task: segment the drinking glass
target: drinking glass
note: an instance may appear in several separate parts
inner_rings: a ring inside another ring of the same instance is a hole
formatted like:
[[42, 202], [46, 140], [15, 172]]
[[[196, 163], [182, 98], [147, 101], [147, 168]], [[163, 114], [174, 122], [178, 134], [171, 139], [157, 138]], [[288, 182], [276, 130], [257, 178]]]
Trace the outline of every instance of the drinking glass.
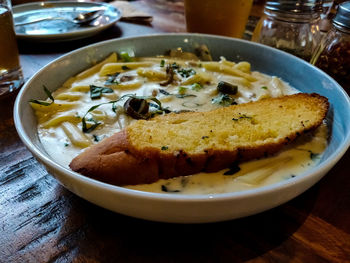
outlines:
[[253, 0], [185, 0], [185, 13], [187, 28], [188, 32], [204, 33], [221, 35], [233, 37], [242, 38], [252, 5]]
[[21, 68], [19, 60], [19, 56], [17, 44], [12, 15], [11, 9], [11, 4], [10, 0], [0, 0], [0, 97], [7, 95], [12, 92], [21, 87], [23, 83], [23, 77]]

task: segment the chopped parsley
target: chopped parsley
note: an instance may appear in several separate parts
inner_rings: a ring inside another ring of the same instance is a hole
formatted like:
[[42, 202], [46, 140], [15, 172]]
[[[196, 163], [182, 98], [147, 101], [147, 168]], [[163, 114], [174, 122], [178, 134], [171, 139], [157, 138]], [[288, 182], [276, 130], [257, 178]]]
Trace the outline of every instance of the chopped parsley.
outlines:
[[196, 74], [196, 71], [194, 69], [190, 68], [188, 69], [178, 69], [177, 71], [183, 78], [187, 78], [191, 76]]
[[164, 67], [165, 65], [165, 60], [163, 58], [160, 63], [160, 67]]
[[217, 104], [226, 107], [228, 106], [237, 104], [234, 99], [227, 94], [222, 94], [221, 92], [218, 96], [212, 99], [212, 103], [215, 104]]
[[108, 85], [119, 84], [119, 80], [118, 82], [117, 78], [120, 73], [121, 72], [117, 72], [111, 75], [108, 75], [108, 77], [105, 83], [105, 85]]
[[168, 146], [163, 146], [162, 145], [161, 150], [166, 151], [164, 150], [168, 150]]
[[102, 93], [112, 93], [114, 92], [113, 89], [109, 88], [96, 86], [94, 85], [90, 85], [90, 98], [93, 99], [97, 99], [101, 98]]
[[175, 62], [170, 65], [170, 67], [174, 70], [180, 69], [180, 66]]
[[191, 89], [197, 91], [199, 91], [204, 87], [198, 83], [195, 83], [191, 85]]
[[184, 95], [186, 92], [188, 88], [181, 86], [179, 87], [178, 88], [178, 93], [182, 95]]
[[130, 70], [130, 68], [128, 66], [124, 65], [122, 67], [123, 70]]
[[133, 58], [126, 52], [122, 52], [121, 51], [120, 56], [123, 62], [132, 62], [133, 60]]
[[157, 104], [151, 103], [150, 101], [149, 106], [155, 108], [156, 110], [157, 111], [153, 111], [152, 114], [158, 114], [167, 113], [171, 113], [172, 111], [167, 107], [165, 108], [161, 107]]
[[269, 88], [267, 86], [264, 86], [260, 88], [263, 89], [267, 90]]
[[[169, 67], [172, 68], [173, 71], [178, 73], [181, 77], [186, 78], [187, 78], [191, 76], [196, 74], [196, 71], [192, 68], [183, 68], [175, 62], [171, 63], [173, 64], [169, 64]], [[161, 61], [161, 65], [162, 67], [162, 63]]]

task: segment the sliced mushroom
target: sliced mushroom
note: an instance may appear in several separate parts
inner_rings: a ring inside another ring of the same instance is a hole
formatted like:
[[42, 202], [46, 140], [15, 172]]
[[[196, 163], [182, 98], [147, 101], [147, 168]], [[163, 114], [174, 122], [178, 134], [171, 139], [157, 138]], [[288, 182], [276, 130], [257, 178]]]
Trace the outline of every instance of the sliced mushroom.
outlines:
[[160, 83], [161, 86], [166, 86], [172, 83], [174, 79], [174, 70], [172, 66], [173, 65], [168, 64], [166, 68], [167, 80]]
[[150, 117], [149, 110], [149, 103], [144, 99], [133, 98], [129, 98], [124, 104], [124, 109], [127, 115], [128, 115], [135, 119], [147, 119]]
[[120, 77], [119, 81], [122, 82], [132, 81], [135, 77], [136, 76], [124, 75], [121, 77]]

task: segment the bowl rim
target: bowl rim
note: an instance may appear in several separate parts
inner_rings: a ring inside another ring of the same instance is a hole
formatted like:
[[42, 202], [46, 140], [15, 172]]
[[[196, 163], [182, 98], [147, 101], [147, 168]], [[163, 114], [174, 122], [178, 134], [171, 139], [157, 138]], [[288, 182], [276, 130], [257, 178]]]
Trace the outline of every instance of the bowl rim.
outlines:
[[22, 95], [29, 89], [31, 84], [36, 77], [51, 65], [65, 59], [73, 54], [81, 52], [86, 49], [97, 48], [113, 42], [132, 41], [139, 41], [146, 38], [177, 37], [200, 37], [218, 39], [224, 39], [232, 41], [240, 42], [261, 47], [268, 49], [273, 49], [273, 52], [281, 53], [285, 56], [290, 56], [304, 63], [330, 78], [334, 83], [345, 98], [350, 110], [350, 98], [338, 83], [321, 70], [303, 60], [283, 51], [250, 41], [222, 36], [194, 33], [158, 33], [156, 34], [151, 34], [112, 39], [85, 46], [74, 50], [60, 56], [47, 64], [34, 74], [24, 85], [19, 92], [16, 99], [14, 107], [14, 121], [17, 132], [22, 141], [32, 154], [46, 166], [53, 170], [58, 170], [59, 172], [76, 180], [82, 181], [83, 183], [95, 188], [129, 197], [140, 198], [147, 200], [174, 201], [183, 203], [190, 202], [219, 202], [234, 199], [239, 200], [284, 190], [299, 184], [312, 177], [319, 177], [318, 180], [336, 164], [345, 153], [350, 145], [350, 130], [345, 134], [342, 145], [332, 152], [326, 160], [309, 169], [300, 175], [291, 179], [252, 189], [235, 192], [208, 194], [181, 194], [155, 193], [125, 188], [102, 182], [85, 176], [68, 169], [57, 163], [41, 152], [31, 141], [28, 135], [27, 135], [21, 122], [20, 114], [22, 106]]

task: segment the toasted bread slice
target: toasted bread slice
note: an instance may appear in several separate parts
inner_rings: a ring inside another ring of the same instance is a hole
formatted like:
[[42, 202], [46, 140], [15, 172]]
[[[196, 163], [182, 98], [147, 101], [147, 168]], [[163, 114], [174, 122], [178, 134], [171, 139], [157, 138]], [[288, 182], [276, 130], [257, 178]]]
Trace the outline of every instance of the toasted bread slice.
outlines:
[[263, 157], [276, 152], [302, 134], [318, 127], [326, 116], [329, 106], [328, 100], [320, 95], [301, 93], [277, 98], [273, 98], [222, 108], [208, 112], [192, 112], [159, 116], [147, 121], [141, 120], [132, 124], [122, 131], [89, 148], [72, 160], [70, 166], [72, 170], [101, 181], [117, 185], [127, 185], [149, 183], [154, 182], [161, 178], [168, 178], [194, 174], [200, 172], [213, 172], [229, 167], [233, 162]]

